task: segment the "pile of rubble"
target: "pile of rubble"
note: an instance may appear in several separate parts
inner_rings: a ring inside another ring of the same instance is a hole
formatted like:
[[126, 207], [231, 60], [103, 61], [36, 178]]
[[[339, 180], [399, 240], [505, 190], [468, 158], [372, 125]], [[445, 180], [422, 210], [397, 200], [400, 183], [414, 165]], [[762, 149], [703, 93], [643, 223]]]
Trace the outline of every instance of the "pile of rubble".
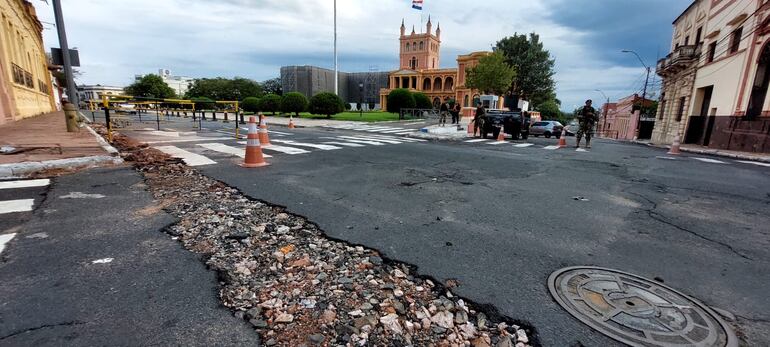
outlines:
[[165, 210], [181, 220], [166, 231], [190, 250], [204, 256], [207, 265], [218, 273], [221, 285], [220, 296], [224, 305], [232, 309], [235, 315], [247, 321], [259, 332], [265, 345], [298, 346], [306, 345], [343, 346], [527, 346], [538, 343], [531, 340], [532, 329], [520, 327], [492, 312], [482, 313], [471, 304], [455, 296], [441, 284], [415, 274], [411, 267], [383, 259], [377, 251], [329, 239], [314, 225], [303, 218], [287, 213], [282, 209], [249, 199], [236, 190], [200, 174], [196, 171], [167, 157], [154, 149], [131, 147], [127, 159], [138, 159], [137, 168], [144, 173], [151, 191]]

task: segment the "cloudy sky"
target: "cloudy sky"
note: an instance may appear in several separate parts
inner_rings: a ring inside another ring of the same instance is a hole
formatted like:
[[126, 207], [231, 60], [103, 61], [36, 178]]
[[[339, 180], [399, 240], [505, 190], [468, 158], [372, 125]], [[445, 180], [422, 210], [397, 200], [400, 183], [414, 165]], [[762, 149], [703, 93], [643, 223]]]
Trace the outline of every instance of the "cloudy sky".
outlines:
[[[644, 69], [634, 55], [621, 53], [622, 49], [634, 49], [653, 70], [656, 58], [668, 54], [671, 36], [671, 22], [690, 4], [691, 0], [489, 0], [485, 1], [425, 0], [423, 12], [411, 9], [411, 0], [338, 0], [338, 42], [340, 70], [350, 72], [367, 71], [371, 68], [386, 71], [398, 68], [398, 35], [401, 22], [404, 18], [409, 30], [430, 14], [435, 25], [440, 23], [442, 31], [441, 67], [456, 67], [456, 55], [473, 51], [488, 50], [500, 38], [517, 33], [537, 32], [556, 61], [557, 96], [563, 101], [563, 108], [568, 111], [587, 98], [600, 100], [604, 97], [594, 89], [601, 89], [612, 99], [640, 92], [644, 81]], [[279, 76], [280, 65], [312, 65], [333, 68], [333, 0], [67, 0], [62, 3], [70, 47], [79, 48], [83, 74], [77, 83], [125, 86], [131, 83], [135, 74], [156, 73], [159, 68], [171, 69], [172, 74], [194, 77], [248, 77], [259, 81]], [[34, 0], [41, 21], [54, 23], [52, 7], [41, 0]], [[55, 26], [45, 23], [44, 38], [47, 47], [58, 46]]]

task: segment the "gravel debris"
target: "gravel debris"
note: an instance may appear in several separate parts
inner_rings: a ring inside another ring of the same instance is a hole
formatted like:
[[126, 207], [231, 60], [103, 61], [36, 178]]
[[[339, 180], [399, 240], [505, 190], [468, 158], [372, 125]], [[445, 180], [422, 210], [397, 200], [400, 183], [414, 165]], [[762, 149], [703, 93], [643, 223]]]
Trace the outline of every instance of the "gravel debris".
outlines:
[[235, 189], [205, 176], [156, 150], [137, 145], [118, 135], [116, 142], [126, 160], [133, 161], [137, 169], [144, 174], [148, 188], [165, 211], [179, 218], [179, 222], [167, 228], [166, 232], [183, 244], [184, 248], [201, 255], [209, 269], [217, 272], [220, 283], [219, 296], [223, 305], [253, 326], [267, 346], [509, 346], [539, 345], [532, 327], [516, 325], [514, 321], [495, 312], [489, 306], [477, 307], [447, 290], [460, 284], [453, 280], [445, 287], [417, 274], [413, 267], [386, 259], [376, 250], [329, 239], [312, 223], [281, 208], [248, 198]]

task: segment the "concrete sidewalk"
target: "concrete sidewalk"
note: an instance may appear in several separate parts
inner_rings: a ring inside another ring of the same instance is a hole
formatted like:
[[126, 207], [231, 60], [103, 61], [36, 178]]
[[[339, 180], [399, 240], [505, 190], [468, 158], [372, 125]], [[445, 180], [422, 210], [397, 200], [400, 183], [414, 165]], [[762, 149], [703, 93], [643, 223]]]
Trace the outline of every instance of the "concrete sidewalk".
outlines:
[[60, 111], [25, 119], [0, 126], [0, 178], [28, 175], [35, 172], [48, 169], [69, 169], [81, 167], [90, 167], [121, 162], [117, 152], [87, 126], [82, 127], [78, 132], [67, 133], [64, 113]]
[[[680, 152], [718, 156], [734, 159], [770, 163], [770, 154], [764, 153], [747, 152], [739, 151], [717, 149], [701, 146], [689, 144], [684, 144], [680, 145]], [[658, 145], [650, 143], [649, 140], [637, 140], [631, 142], [648, 146], [666, 149], [670, 149], [672, 145]]]

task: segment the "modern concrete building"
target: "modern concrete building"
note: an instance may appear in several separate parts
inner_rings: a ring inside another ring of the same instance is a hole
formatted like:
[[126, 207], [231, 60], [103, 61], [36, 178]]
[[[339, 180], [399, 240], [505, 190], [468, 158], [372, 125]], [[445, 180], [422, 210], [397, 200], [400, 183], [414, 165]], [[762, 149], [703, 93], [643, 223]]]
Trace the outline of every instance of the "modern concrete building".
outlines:
[[663, 78], [664, 87], [658, 116], [661, 121], [654, 131], [653, 142], [659, 144], [668, 144], [676, 133], [681, 134], [684, 143], [722, 149], [770, 153], [770, 96], [768, 92], [770, 77], [770, 4], [766, 1], [748, 0], [696, 0], [674, 23], [674, 33], [672, 41], [672, 53], [658, 62], [657, 71]]
[[93, 100], [101, 101], [103, 95], [119, 95], [124, 94], [124, 87], [105, 86], [98, 84], [96, 85], [81, 85], [77, 87], [78, 93], [78, 99], [85, 105], [88, 101]]
[[[189, 90], [190, 85], [196, 80], [194, 78], [182, 76], [172, 76], [170, 70], [166, 69], [159, 69], [158, 74], [169, 87], [172, 88], [179, 97], [183, 97], [185, 93]], [[138, 81], [145, 75], [135, 75], [135, 80]]]
[[0, 70], [0, 124], [54, 111], [56, 106], [52, 90], [52, 79], [48, 67], [42, 36], [43, 28], [36, 15], [35, 8], [29, 1], [21, 0], [0, 0]]
[[[364, 110], [380, 108], [379, 99], [379, 90], [387, 85], [389, 72], [370, 71], [352, 73], [342, 72], [338, 73], [339, 82], [338, 95], [347, 103], [354, 105], [362, 101]], [[300, 92], [308, 98], [322, 92], [334, 92], [334, 70], [312, 66], [283, 66], [281, 70], [281, 83], [283, 92]]]

